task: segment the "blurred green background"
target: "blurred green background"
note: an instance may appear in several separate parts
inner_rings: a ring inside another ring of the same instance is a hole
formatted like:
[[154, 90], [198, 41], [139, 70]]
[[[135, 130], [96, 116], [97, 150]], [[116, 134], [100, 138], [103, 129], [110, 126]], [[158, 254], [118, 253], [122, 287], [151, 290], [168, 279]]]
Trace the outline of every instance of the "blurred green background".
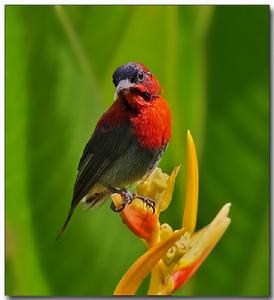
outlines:
[[[164, 171], [170, 172], [177, 163], [182, 165], [172, 203], [169, 209], [161, 215], [161, 220], [177, 228], [181, 225], [181, 211], [184, 197], [186, 130], [190, 129], [195, 141], [199, 158], [200, 180], [198, 228], [208, 224], [225, 202], [232, 202], [231, 225], [220, 242], [192, 279], [176, 295], [217, 296], [269, 296], [269, 6], [264, 6], [52, 6], [6, 6], [6, 225], [6, 295], [69, 295], [74, 296], [111, 295], [121, 276], [145, 250], [144, 245], [123, 224], [118, 216], [109, 209], [109, 202], [95, 212], [83, 212], [78, 208], [67, 231], [59, 242], [53, 247], [54, 240], [69, 208], [78, 161], [84, 146], [101, 114], [112, 103], [114, 90], [111, 76], [116, 67], [129, 61], [140, 61], [149, 67], [160, 81], [173, 113], [173, 131], [171, 143], [160, 164]], [[138, 291], [139, 295], [145, 294], [148, 283], [147, 279]]]

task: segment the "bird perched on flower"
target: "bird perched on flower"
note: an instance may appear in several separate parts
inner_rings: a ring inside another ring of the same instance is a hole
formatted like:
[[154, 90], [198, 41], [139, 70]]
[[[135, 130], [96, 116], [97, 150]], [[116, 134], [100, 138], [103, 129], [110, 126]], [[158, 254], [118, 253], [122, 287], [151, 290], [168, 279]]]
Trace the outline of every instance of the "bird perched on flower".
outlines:
[[155, 203], [150, 199], [130, 193], [126, 188], [131, 184], [149, 175], [157, 165], [169, 141], [171, 134], [171, 114], [167, 104], [161, 95], [161, 88], [157, 79], [144, 65], [134, 62], [130, 62], [117, 68], [113, 75], [113, 82], [116, 88], [115, 93], [115, 101], [99, 120], [93, 133], [85, 147], [78, 166], [78, 172], [74, 187], [71, 205], [67, 218], [57, 238], [63, 233], [69, 222], [74, 210], [80, 201], [84, 202], [89, 208], [99, 206], [113, 193], [118, 193], [124, 198], [120, 208], [112, 207], [115, 211], [120, 211], [135, 198], [138, 197], [154, 210]]

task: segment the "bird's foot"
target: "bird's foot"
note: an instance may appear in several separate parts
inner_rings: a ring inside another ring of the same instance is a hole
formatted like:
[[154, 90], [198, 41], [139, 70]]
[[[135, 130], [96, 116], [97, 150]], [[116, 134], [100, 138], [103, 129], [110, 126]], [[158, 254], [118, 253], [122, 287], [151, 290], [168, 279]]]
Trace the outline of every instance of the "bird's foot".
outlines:
[[125, 190], [121, 190], [115, 189], [114, 193], [118, 193], [122, 198], [123, 199], [119, 208], [116, 207], [112, 201], [111, 205], [112, 206], [110, 206], [113, 211], [118, 212], [122, 211], [126, 206], [132, 202], [135, 197], [134, 194], [130, 193], [130, 192]]
[[120, 212], [128, 205], [132, 202], [134, 198], [137, 198], [143, 201], [143, 202], [146, 206], [147, 207], [151, 208], [153, 212], [154, 215], [155, 211], [155, 202], [151, 199], [147, 197], [142, 196], [135, 193], [130, 193], [129, 191], [125, 190], [121, 190], [113, 188], [110, 190], [114, 193], [118, 193], [122, 198], [123, 199], [119, 208], [116, 207], [112, 201], [111, 205], [111, 209], [116, 212]]
[[143, 202], [146, 206], [147, 207], [151, 208], [153, 212], [154, 215], [155, 211], [155, 201], [147, 197], [142, 196], [137, 194], [131, 194], [135, 197], [133, 198], [137, 198], [143, 201]]

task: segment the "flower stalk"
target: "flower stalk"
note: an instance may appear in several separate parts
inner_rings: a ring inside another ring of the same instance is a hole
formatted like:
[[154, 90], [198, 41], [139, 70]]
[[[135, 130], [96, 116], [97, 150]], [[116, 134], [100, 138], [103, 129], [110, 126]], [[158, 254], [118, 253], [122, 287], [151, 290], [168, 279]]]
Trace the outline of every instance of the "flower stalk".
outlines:
[[[144, 206], [142, 201], [136, 198], [131, 204], [127, 206], [119, 213], [123, 221], [134, 234], [145, 241], [148, 251], [135, 262], [124, 275], [118, 284], [113, 295], [134, 295], [144, 278], [150, 273], [151, 277], [147, 295], [170, 295], [185, 284], [197, 270], [221, 238], [228, 227], [231, 221], [228, 216], [231, 204], [226, 203], [211, 223], [202, 229], [195, 232], [197, 218], [198, 202], [198, 161], [194, 142], [189, 130], [187, 136], [187, 175], [186, 194], [182, 216], [182, 228], [178, 230], [173, 230], [169, 224], [161, 224], [159, 220], [160, 213], [168, 208], [172, 198], [176, 177], [181, 166], [176, 166], [170, 176], [164, 173], [158, 168], [143, 182], [137, 186], [137, 193], [155, 200], [155, 214], [148, 208]], [[115, 194], [111, 196], [116, 207], [119, 207], [122, 201], [121, 195]]]

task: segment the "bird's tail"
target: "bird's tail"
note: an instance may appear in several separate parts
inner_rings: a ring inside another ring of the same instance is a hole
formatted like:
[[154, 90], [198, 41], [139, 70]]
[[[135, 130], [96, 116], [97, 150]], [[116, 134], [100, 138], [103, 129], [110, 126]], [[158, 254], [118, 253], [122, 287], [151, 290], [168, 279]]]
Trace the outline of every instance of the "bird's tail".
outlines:
[[72, 205], [69, 211], [66, 219], [65, 222], [60, 230], [60, 231], [55, 240], [54, 244], [56, 244], [59, 239], [64, 232], [67, 227], [72, 216], [75, 208], [77, 206], [73, 205]]
[[[110, 194], [109, 190], [106, 190], [100, 193], [96, 193], [90, 197], [86, 199], [84, 197], [85, 201], [83, 204], [83, 207], [87, 209], [94, 208], [98, 208], [102, 203], [103, 205], [104, 201]], [[66, 219], [65, 222], [60, 230], [60, 231], [55, 240], [54, 245], [58, 241], [67, 227], [71, 218], [76, 207], [79, 202], [73, 201], [71, 207], [69, 211]]]

